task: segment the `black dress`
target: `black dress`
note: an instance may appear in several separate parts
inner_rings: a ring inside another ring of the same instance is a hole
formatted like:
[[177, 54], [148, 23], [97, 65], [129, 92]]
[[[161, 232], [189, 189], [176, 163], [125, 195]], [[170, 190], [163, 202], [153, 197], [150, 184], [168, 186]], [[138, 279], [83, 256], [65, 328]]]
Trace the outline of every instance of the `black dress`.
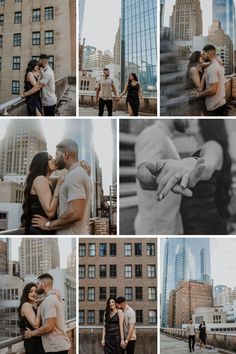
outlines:
[[[36, 116], [36, 108], [43, 116], [42, 109], [42, 103], [40, 95], [40, 91], [38, 91], [33, 94], [29, 96], [26, 96], [26, 100], [28, 112], [29, 116]], [[29, 81], [26, 81], [24, 86], [25, 92], [26, 92], [32, 89], [32, 87], [33, 87]], [[35, 80], [38, 81], [38, 78], [34, 76]]]
[[139, 101], [139, 91], [140, 87], [138, 83], [135, 84], [137, 85], [133, 85], [130, 83], [128, 83], [127, 89], [128, 91], [126, 101], [127, 107], [129, 102], [129, 104], [132, 110], [134, 116], [138, 116], [140, 102]]
[[[41, 336], [36, 336], [28, 339], [24, 339], [24, 346], [26, 353], [27, 354], [45, 354], [44, 348], [43, 348]], [[20, 316], [19, 319], [19, 325], [22, 335], [26, 331], [26, 327], [27, 328], [31, 330], [35, 330], [34, 329], [25, 316]], [[36, 315], [37, 310], [33, 308], [33, 309]]]
[[121, 354], [122, 350], [120, 346], [121, 340], [119, 322], [119, 320], [118, 311], [114, 316], [108, 319], [106, 328], [105, 341], [104, 353], [107, 354]]
[[[192, 187], [193, 196], [189, 198], [190, 197], [182, 197], [181, 208], [180, 210], [182, 218], [184, 233], [186, 235], [223, 235], [227, 234], [227, 222], [220, 214], [216, 204], [216, 197], [218, 180], [220, 175], [221, 171], [215, 171], [210, 179], [205, 181], [199, 181], [193, 189]], [[200, 149], [192, 156], [200, 157]]]
[[[26, 234], [31, 235], [51, 235], [55, 234], [55, 231], [42, 230], [42, 229], [32, 226], [32, 222], [31, 222], [34, 215], [38, 215], [48, 218], [48, 217], [42, 207], [39, 199], [37, 195], [34, 195], [30, 194], [30, 224], [28, 228], [26, 228]], [[52, 193], [53, 195], [53, 187], [49, 184]]]
[[206, 343], [207, 336], [206, 331], [206, 327], [201, 325], [200, 323], [199, 330], [199, 337], [202, 343], [205, 345]]
[[[206, 115], [205, 100], [205, 98], [203, 97], [192, 97], [188, 99], [189, 108], [191, 116], [197, 116]], [[196, 88], [192, 79], [188, 77], [186, 77], [185, 87], [188, 91], [189, 92], [196, 89]], [[203, 73], [199, 72], [200, 78], [201, 79], [202, 79]]]

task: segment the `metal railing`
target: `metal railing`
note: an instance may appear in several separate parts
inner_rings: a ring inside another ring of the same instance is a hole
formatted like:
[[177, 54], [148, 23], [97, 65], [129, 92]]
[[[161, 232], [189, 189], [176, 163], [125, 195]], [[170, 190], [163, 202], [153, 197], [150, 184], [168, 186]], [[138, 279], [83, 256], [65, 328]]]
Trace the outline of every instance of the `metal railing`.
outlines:
[[0, 235], [25, 235], [25, 231], [24, 228], [20, 228], [16, 229], [2, 231], [1, 230]]

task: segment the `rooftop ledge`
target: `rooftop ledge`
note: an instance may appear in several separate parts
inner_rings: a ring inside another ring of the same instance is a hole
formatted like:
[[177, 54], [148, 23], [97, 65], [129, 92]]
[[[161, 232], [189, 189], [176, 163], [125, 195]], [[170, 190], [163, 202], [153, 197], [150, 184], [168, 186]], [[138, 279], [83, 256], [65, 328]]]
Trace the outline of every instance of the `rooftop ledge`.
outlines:
[[[55, 81], [56, 90], [56, 94], [58, 98], [57, 111], [56, 115], [61, 116], [61, 115], [66, 116], [76, 116], [76, 77], [64, 77], [59, 79]], [[28, 116], [27, 108], [25, 103], [25, 99], [18, 96], [17, 97], [6, 102], [0, 105], [0, 116], [8, 116], [6, 115], [15, 116]]]

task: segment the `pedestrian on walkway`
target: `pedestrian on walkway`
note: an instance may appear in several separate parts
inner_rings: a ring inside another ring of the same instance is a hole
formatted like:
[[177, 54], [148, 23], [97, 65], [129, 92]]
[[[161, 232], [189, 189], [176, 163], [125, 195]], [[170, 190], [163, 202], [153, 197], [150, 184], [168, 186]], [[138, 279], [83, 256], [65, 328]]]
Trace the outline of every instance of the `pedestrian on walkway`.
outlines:
[[108, 116], [112, 116], [113, 105], [112, 92], [114, 93], [116, 101], [118, 98], [116, 90], [113, 79], [108, 76], [110, 76], [110, 72], [108, 68], [104, 68], [103, 73], [103, 78], [99, 79], [97, 88], [96, 93], [96, 101], [99, 105], [99, 116], [103, 116], [104, 112], [104, 108], [106, 105], [108, 113]]
[[196, 333], [195, 326], [193, 323], [192, 319], [191, 318], [187, 327], [188, 338], [189, 346], [189, 351], [191, 352], [196, 350], [194, 350], [195, 344], [195, 337]]
[[206, 341], [207, 337], [206, 330], [206, 326], [204, 321], [203, 320], [199, 326], [199, 333], [200, 345], [200, 349], [201, 351], [205, 349]]

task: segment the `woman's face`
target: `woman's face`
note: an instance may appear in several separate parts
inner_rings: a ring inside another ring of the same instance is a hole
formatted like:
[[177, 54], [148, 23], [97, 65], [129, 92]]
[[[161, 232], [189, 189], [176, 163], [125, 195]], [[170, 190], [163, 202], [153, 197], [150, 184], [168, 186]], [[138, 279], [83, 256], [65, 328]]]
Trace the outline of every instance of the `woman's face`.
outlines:
[[57, 170], [57, 166], [55, 162], [55, 161], [51, 155], [48, 155], [48, 167], [50, 172], [52, 172], [56, 170]]
[[111, 298], [109, 305], [111, 310], [114, 310], [112, 309], [116, 308], [116, 304], [114, 300], [112, 299]]
[[36, 286], [33, 286], [30, 290], [28, 296], [29, 301], [31, 302], [35, 302], [35, 301], [37, 298], [38, 297], [37, 290]]
[[37, 64], [34, 68], [35, 71], [39, 71], [39, 66]]
[[188, 133], [194, 135], [198, 135], [200, 131], [199, 126], [198, 119], [189, 119], [189, 125], [186, 131]]
[[134, 80], [134, 78], [132, 74], [129, 75], [129, 80], [132, 80], [130, 81]]

